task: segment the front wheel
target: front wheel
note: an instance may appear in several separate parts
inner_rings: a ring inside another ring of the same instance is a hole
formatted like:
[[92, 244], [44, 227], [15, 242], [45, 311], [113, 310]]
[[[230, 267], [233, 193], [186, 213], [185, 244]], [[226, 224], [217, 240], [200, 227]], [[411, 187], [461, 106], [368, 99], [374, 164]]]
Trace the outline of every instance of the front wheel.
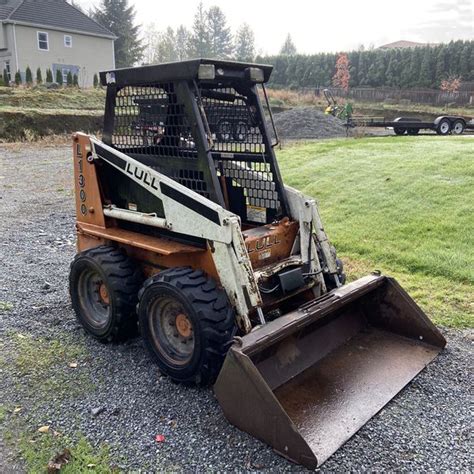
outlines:
[[147, 280], [139, 294], [139, 304], [138, 309], [140, 329], [145, 345], [162, 372], [177, 382], [206, 385], [214, 382], [218, 375], [228, 349], [237, 330], [234, 313], [223, 290], [218, 289], [214, 281], [207, 278], [203, 272], [194, 270], [188, 267], [178, 267], [161, 272]]
[[450, 119], [445, 118], [441, 120], [440, 121], [437, 126], [436, 131], [438, 135], [447, 135], [450, 133], [451, 129], [451, 124], [449, 120]]
[[400, 128], [396, 127], [394, 129], [394, 133], [397, 135], [404, 135], [407, 131], [408, 130], [404, 128]]

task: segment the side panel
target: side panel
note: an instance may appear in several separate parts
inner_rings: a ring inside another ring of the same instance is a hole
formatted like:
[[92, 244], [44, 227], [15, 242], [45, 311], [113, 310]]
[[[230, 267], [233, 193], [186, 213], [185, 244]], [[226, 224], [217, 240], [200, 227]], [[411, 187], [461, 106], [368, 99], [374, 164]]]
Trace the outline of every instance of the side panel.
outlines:
[[87, 158], [91, 153], [90, 139], [87, 135], [80, 133], [75, 133], [73, 140], [74, 176], [74, 181], [76, 204], [76, 211], [77, 221], [95, 225], [105, 227], [105, 219], [102, 210], [102, 201], [96, 169], [93, 163], [89, 162]]

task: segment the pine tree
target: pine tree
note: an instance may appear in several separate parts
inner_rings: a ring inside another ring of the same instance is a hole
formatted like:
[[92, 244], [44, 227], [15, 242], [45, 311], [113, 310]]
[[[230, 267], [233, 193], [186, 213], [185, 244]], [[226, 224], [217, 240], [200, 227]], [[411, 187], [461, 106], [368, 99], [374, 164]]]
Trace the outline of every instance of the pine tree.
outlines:
[[280, 53], [282, 55], [289, 56], [296, 55], [297, 53], [296, 47], [293, 42], [290, 34], [288, 34], [281, 48]]
[[176, 52], [177, 60], [181, 61], [188, 58], [188, 54], [191, 35], [185, 26], [181, 25], [177, 28], [175, 38], [176, 42], [175, 47]]
[[43, 82], [41, 69], [38, 66], [36, 73], [36, 82], [38, 85], [43, 83], [41, 82]]
[[67, 86], [72, 86], [73, 84], [73, 76], [71, 71], [69, 70], [67, 74], [66, 81]]
[[418, 85], [422, 87], [431, 87], [433, 80], [432, 62], [431, 60], [432, 56], [431, 51], [431, 47], [427, 47], [423, 49], [423, 53], [421, 62], [420, 66], [420, 70], [418, 82]]
[[132, 66], [142, 58], [144, 49], [139, 38], [139, 26], [134, 24], [135, 14], [135, 8], [132, 4], [130, 7], [127, 0], [101, 0], [100, 6], [93, 11], [93, 18], [99, 23], [117, 36], [114, 44], [115, 52], [115, 61], [116, 67], [123, 67]]
[[79, 75], [75, 74], [73, 76], [73, 86], [77, 87], [79, 86], [78, 81], [78, 76]]
[[55, 82], [60, 85], [63, 85], [63, 75], [61, 70], [59, 69], [57, 69], [56, 72], [56, 78]]
[[211, 52], [209, 34], [208, 20], [207, 13], [202, 2], [200, 2], [194, 17], [192, 29], [191, 40], [189, 44], [189, 49], [188, 53], [189, 57], [209, 57]]
[[96, 88], [99, 86], [99, 78], [97, 72], [95, 75], [94, 73], [93, 80], [93, 87]]
[[4, 86], [9, 86], [10, 84], [10, 83], [9, 79], [8, 74], [6, 67], [3, 71], [3, 78]]
[[51, 69], [48, 68], [46, 71], [46, 83], [52, 83], [53, 81], [53, 75]]
[[21, 85], [22, 81], [22, 79], [20, 71], [17, 71], [15, 74], [15, 83], [17, 86]]
[[235, 58], [239, 61], [249, 62], [253, 62], [255, 55], [255, 43], [254, 34], [250, 26], [246, 22], [239, 27], [235, 36], [235, 45], [234, 49], [235, 53]]
[[28, 65], [25, 72], [25, 81], [28, 86], [32, 85], [33, 81], [33, 78], [31, 69]]
[[233, 49], [231, 28], [228, 27], [226, 18], [222, 10], [217, 6], [211, 6], [207, 14], [208, 34], [209, 35], [210, 53], [212, 58], [222, 59], [226, 59], [230, 57]]
[[158, 40], [155, 46], [154, 57], [154, 63], [162, 63], [175, 61], [177, 60], [176, 43], [176, 39], [174, 31], [170, 26], [163, 32], [159, 33]]

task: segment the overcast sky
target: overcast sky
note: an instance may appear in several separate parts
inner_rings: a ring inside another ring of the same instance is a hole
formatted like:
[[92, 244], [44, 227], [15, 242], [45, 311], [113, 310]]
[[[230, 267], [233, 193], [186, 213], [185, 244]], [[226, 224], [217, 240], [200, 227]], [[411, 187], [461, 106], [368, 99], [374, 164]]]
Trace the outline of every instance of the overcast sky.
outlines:
[[[245, 0], [205, 0], [204, 6], [218, 5], [224, 12], [230, 25], [234, 31], [243, 21], [249, 23], [255, 32], [257, 51], [264, 54], [276, 54], [288, 33], [290, 33], [299, 53], [329, 52], [356, 49], [363, 43], [366, 47], [372, 45], [377, 46], [397, 40], [407, 40], [432, 43], [445, 42], [455, 39], [474, 39], [474, 0], [398, 0], [394, 1], [372, 0], [342, 0], [334, 1], [300, 0], [275, 0], [271, 1]], [[130, 0], [136, 7], [138, 23], [144, 25], [153, 21], [160, 30], [170, 26], [175, 28], [181, 24], [191, 27], [198, 0]], [[78, 0], [85, 9], [98, 4], [100, 0]]]

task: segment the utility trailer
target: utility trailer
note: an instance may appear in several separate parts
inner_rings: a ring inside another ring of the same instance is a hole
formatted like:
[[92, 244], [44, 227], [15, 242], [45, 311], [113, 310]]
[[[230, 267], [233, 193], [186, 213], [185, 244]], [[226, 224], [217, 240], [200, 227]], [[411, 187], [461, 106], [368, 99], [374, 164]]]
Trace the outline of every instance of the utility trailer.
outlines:
[[433, 130], [439, 135], [459, 135], [463, 134], [465, 130], [474, 130], [474, 121], [468, 121], [464, 118], [459, 116], [439, 116], [433, 121], [424, 121], [420, 119], [407, 117], [399, 117], [391, 121], [387, 121], [383, 118], [373, 117], [354, 116], [348, 120], [347, 125], [353, 127], [393, 128], [395, 135], [418, 135], [421, 130]]

